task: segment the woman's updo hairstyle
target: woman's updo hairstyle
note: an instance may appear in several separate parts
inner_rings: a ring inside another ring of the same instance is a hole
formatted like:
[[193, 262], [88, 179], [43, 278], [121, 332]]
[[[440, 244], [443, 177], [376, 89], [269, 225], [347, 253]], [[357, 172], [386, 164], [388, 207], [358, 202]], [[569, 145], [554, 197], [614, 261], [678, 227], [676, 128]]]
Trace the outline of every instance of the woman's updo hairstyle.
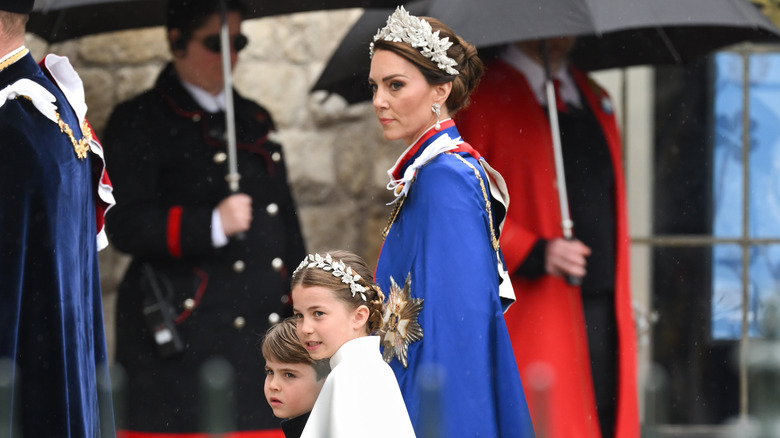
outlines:
[[453, 44], [447, 51], [447, 56], [453, 59], [457, 64], [454, 68], [460, 73], [456, 75], [450, 74], [439, 68], [437, 64], [424, 56], [417, 48], [412, 47], [409, 43], [388, 41], [380, 38], [373, 42], [373, 50], [387, 50], [395, 53], [407, 60], [417, 67], [430, 85], [435, 85], [452, 82], [452, 90], [445, 104], [451, 116], [468, 105], [471, 92], [475, 89], [484, 72], [484, 65], [477, 53], [477, 49], [454, 33], [451, 29], [435, 18], [425, 17], [417, 17], [428, 22], [434, 32], [439, 31], [438, 38], [448, 38]]
[[[307, 256], [292, 276], [291, 289], [299, 285], [303, 287], [322, 287], [332, 291], [338, 299], [344, 302], [353, 310], [364, 304], [368, 309], [369, 314], [366, 326], [367, 334], [373, 334], [381, 329], [383, 312], [382, 307], [384, 296], [378, 285], [374, 282], [372, 272], [362, 258], [348, 251], [336, 250]], [[343, 276], [334, 276], [332, 267], [334, 263], [343, 263], [345, 267], [351, 268], [352, 273], [359, 275], [360, 279], [354, 283], [361, 286], [366, 290], [361, 293], [353, 293], [350, 284], [342, 281]], [[317, 266], [308, 267], [313, 263], [317, 264], [316, 260], [322, 260], [322, 266], [328, 266], [327, 270]], [[331, 262], [325, 262], [329, 254]]]

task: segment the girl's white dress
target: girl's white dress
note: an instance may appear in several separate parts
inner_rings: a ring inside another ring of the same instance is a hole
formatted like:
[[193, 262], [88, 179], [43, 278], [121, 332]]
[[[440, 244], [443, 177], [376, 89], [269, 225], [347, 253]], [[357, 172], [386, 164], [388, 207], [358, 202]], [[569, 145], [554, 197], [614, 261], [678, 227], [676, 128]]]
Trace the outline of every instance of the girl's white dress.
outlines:
[[349, 341], [340, 347], [330, 360], [331, 372], [327, 378], [312, 410], [302, 434], [300, 438], [385, 438], [414, 438], [415, 434], [395, 376], [390, 367], [383, 361], [379, 346], [379, 336], [366, 336]]

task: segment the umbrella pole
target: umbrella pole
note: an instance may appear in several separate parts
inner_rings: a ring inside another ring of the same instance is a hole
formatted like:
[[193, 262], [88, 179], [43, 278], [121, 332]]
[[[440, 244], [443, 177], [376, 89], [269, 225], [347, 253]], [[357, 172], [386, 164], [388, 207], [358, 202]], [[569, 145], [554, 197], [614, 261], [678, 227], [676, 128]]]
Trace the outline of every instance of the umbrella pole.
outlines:
[[224, 88], [225, 92], [226, 134], [228, 162], [228, 173], [225, 178], [229, 185], [231, 192], [235, 193], [239, 191], [239, 181], [241, 177], [237, 170], [236, 143], [235, 120], [235, 112], [233, 98], [232, 72], [230, 59], [231, 55], [230, 38], [227, 20], [227, 11], [226, 0], [220, 0], [221, 27], [220, 36]]
[[572, 229], [573, 225], [570, 215], [568, 201], [567, 188], [565, 179], [560, 132], [557, 109], [555, 105], [556, 99], [552, 75], [549, 63], [546, 41], [542, 41], [542, 55], [545, 72], [545, 82], [548, 114], [553, 144], [553, 148], [555, 168], [559, 202], [561, 214], [561, 224], [564, 238], [570, 241], [573, 237]]
[[[557, 109], [555, 104], [556, 100], [552, 74], [549, 63], [547, 44], [544, 40], [541, 43], [541, 51], [545, 72], [545, 83], [548, 113], [553, 144], [553, 149], [558, 196], [561, 215], [561, 224], [564, 238], [567, 240], [574, 240], [573, 230], [573, 221], [571, 220], [568, 201], [567, 187], [565, 179], [564, 167]], [[565, 278], [568, 283], [574, 285], [580, 285], [582, 282], [582, 278], [566, 275]]]

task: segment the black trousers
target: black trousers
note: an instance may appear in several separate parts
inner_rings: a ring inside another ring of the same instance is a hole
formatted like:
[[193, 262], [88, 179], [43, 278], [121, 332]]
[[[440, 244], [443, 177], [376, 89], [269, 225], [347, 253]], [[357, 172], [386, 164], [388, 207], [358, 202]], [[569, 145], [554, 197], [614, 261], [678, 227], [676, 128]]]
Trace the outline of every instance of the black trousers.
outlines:
[[583, 294], [583, 303], [586, 325], [593, 381], [600, 427], [604, 438], [614, 437], [616, 415], [618, 362], [617, 357], [617, 326], [615, 316], [614, 293], [589, 293]]

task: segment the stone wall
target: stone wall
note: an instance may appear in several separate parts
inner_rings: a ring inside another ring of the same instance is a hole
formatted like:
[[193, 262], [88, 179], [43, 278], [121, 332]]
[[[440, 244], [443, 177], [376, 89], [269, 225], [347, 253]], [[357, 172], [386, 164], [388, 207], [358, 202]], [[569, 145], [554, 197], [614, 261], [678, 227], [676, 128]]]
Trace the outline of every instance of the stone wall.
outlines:
[[[235, 86], [241, 93], [268, 108], [277, 123], [279, 138], [284, 147], [290, 181], [298, 205], [300, 219], [309, 252], [327, 248], [348, 249], [366, 258], [371, 265], [375, 264], [381, 243], [381, 233], [390, 211], [386, 204], [393, 199], [385, 188], [387, 170], [404, 149], [403, 143], [385, 141], [370, 102], [349, 106], [338, 96], [313, 95], [309, 92], [329, 58], [353, 23], [362, 14], [360, 9], [304, 13], [250, 20], [243, 23], [243, 32], [250, 38], [250, 44], [241, 54], [234, 75]], [[114, 105], [151, 87], [158, 73], [170, 57], [164, 28], [159, 27], [92, 36], [49, 46], [35, 36], [28, 35], [27, 45], [38, 60], [47, 52], [67, 56], [84, 81], [90, 121], [100, 138]], [[110, 248], [100, 253], [106, 324], [110, 351], [113, 344], [113, 305], [117, 286], [129, 261], [128, 257]]]

